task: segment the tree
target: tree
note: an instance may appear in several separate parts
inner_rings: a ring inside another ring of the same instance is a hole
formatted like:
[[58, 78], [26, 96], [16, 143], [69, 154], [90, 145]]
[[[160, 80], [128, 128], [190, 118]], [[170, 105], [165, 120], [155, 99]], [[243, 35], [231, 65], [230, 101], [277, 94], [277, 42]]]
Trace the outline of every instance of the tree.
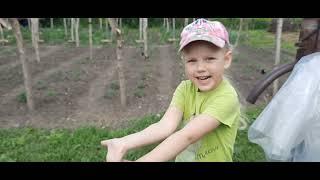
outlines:
[[116, 52], [117, 58], [117, 65], [119, 81], [120, 91], [120, 95], [121, 103], [122, 107], [126, 107], [126, 91], [125, 78], [123, 70], [122, 59], [122, 36], [121, 31], [118, 27], [115, 18], [108, 18], [109, 23], [113, 32], [116, 36], [117, 44]]
[[88, 19], [89, 27], [89, 42], [90, 56], [90, 60], [92, 60], [92, 19], [90, 18]]
[[39, 19], [37, 18], [31, 18], [31, 27], [32, 43], [35, 51], [36, 57], [36, 59], [39, 63], [40, 61], [39, 48], [38, 44], [39, 40]]
[[16, 39], [18, 50], [18, 52], [22, 65], [23, 74], [24, 78], [24, 82], [26, 90], [27, 101], [27, 105], [30, 111], [33, 111], [34, 109], [34, 105], [32, 91], [32, 85], [31, 76], [29, 70], [29, 68], [23, 44], [23, 39], [20, 28], [20, 25], [17, 19], [15, 18], [10, 18], [9, 21], [12, 27], [13, 27], [13, 31]]
[[[275, 60], [275, 64], [273, 65], [278, 66], [280, 62], [280, 60], [281, 40], [282, 28], [283, 22], [283, 18], [278, 18], [277, 23], [276, 40], [276, 47]], [[273, 94], [274, 96], [277, 92], [279, 87], [279, 81], [280, 80], [276, 79], [273, 84]]]

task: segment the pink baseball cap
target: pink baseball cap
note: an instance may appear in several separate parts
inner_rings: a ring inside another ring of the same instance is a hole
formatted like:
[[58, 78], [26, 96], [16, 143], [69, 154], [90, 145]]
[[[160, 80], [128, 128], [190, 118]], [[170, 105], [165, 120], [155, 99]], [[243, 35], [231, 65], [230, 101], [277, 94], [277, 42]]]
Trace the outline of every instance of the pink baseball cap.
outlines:
[[188, 44], [194, 41], [201, 40], [207, 41], [210, 42], [219, 47], [222, 48], [225, 46], [225, 43], [230, 44], [229, 41], [229, 36], [227, 31], [225, 27], [221, 22], [217, 21], [209, 21], [205, 19], [197, 19], [197, 20], [186, 26], [183, 30], [181, 34], [181, 38], [179, 51], [180, 51]]

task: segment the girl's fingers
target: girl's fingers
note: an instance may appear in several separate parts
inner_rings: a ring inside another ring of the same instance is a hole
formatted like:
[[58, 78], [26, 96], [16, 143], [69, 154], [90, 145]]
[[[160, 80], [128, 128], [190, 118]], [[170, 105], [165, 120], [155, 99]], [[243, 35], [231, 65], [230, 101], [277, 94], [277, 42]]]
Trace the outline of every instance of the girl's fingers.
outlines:
[[101, 145], [104, 146], [108, 146], [108, 140], [103, 140], [105, 141], [101, 141]]

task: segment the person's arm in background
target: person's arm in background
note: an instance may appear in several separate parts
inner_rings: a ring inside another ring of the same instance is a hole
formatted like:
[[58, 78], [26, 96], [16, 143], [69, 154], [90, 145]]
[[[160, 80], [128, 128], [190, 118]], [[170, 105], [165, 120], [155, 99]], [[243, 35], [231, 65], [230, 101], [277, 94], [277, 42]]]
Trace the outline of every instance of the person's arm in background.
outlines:
[[169, 136], [175, 131], [179, 124], [182, 118], [183, 112], [178, 108], [174, 106], [169, 106], [169, 107], [160, 121], [151, 125], [145, 129], [139, 132], [120, 138], [116, 138], [108, 140], [101, 141], [101, 145], [108, 147], [108, 153], [106, 159], [109, 162], [117, 162], [122, 161], [123, 157], [128, 150], [140, 147], [161, 141]]
[[168, 161], [172, 159], [180, 153], [190, 145], [194, 143], [200, 139], [205, 135], [213, 130], [219, 126], [220, 122], [214, 118], [208, 115], [202, 114], [197, 116], [193, 119], [182, 129], [176, 132], [170, 136], [160, 144], [153, 150], [136, 161], [140, 162], [144, 162], [153, 161], [157, 162], [164, 161]]

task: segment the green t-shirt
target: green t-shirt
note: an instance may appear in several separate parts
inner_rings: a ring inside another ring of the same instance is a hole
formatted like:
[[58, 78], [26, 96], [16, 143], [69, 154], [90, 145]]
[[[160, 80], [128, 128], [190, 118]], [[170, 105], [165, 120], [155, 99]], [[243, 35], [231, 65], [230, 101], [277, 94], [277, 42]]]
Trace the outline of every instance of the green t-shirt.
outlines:
[[206, 114], [218, 120], [221, 124], [211, 132], [207, 134], [195, 143], [191, 145], [177, 156], [175, 160], [176, 162], [187, 161], [215, 161], [213, 162], [222, 161], [232, 161], [233, 148], [239, 123], [240, 113], [240, 105], [237, 93], [230, 83], [225, 79], [223, 79], [219, 86], [213, 90], [205, 92], [198, 92], [198, 90], [190, 80], [182, 81], [175, 91], [170, 105], [173, 105], [179, 108], [183, 113], [182, 128], [194, 116], [201, 114]]

